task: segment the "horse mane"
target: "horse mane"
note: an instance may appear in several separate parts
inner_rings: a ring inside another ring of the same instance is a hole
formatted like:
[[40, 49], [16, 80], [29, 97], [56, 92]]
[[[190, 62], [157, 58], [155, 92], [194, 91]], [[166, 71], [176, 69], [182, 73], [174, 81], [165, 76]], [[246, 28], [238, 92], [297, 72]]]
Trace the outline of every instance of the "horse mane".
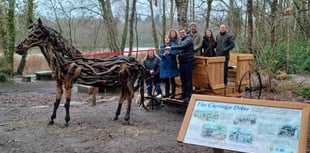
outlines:
[[74, 47], [72, 43], [71, 43], [65, 38], [56, 30], [47, 26], [43, 25], [42, 24], [42, 28], [44, 28], [47, 32], [49, 35], [49, 39], [50, 37], [52, 45], [57, 48], [56, 50], [61, 52], [61, 53], [69, 58], [80, 57], [82, 56], [82, 52], [75, 47]]

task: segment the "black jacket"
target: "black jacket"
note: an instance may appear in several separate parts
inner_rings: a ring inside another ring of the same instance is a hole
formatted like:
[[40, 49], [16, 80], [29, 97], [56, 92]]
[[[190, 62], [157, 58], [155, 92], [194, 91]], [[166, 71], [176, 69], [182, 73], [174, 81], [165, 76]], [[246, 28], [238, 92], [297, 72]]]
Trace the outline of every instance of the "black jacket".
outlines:
[[232, 50], [235, 46], [234, 40], [233, 36], [229, 34], [226, 32], [222, 33], [221, 33], [217, 35], [216, 40], [217, 44], [216, 49], [216, 55], [219, 56], [225, 56], [227, 60], [228, 58], [229, 60], [229, 54], [230, 50]]
[[178, 53], [179, 57], [178, 55], [179, 62], [180, 64], [185, 63], [193, 62], [194, 61], [194, 57], [193, 44], [192, 37], [190, 35], [186, 35], [186, 36], [182, 38], [178, 44], [179, 45], [171, 46], [171, 50], [178, 50]]
[[201, 55], [204, 56], [211, 57], [216, 56], [215, 47], [216, 49], [216, 42], [213, 44], [211, 44], [210, 39], [209, 41], [208, 37], [204, 36], [203, 38], [203, 42], [201, 50]]

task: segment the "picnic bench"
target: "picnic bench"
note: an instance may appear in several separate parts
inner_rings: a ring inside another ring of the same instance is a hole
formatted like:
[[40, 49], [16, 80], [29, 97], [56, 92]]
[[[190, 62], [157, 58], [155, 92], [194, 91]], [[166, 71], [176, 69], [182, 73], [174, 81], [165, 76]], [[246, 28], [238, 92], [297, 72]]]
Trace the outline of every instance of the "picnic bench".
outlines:
[[53, 80], [52, 73], [52, 71], [38, 71], [34, 73], [36, 77], [36, 80]]

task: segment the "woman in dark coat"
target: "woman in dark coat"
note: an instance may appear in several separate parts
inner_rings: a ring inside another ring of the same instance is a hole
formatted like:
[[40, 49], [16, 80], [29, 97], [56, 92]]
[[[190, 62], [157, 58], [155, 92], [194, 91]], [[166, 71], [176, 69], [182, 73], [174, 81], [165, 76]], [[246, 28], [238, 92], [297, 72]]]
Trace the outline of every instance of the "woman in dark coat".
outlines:
[[[165, 93], [163, 97], [165, 98], [170, 96], [170, 98], [174, 99], [175, 97], [175, 92], [176, 88], [175, 77], [178, 76], [179, 72], [176, 59], [177, 51], [175, 50], [165, 50], [165, 47], [170, 46], [174, 46], [175, 44], [174, 42], [170, 41], [170, 37], [168, 36], [166, 36], [164, 40], [164, 42], [160, 47], [161, 49], [159, 53], [159, 57], [161, 58], [160, 67], [160, 78], [163, 79], [163, 80], [165, 84]], [[171, 88], [171, 96], [170, 93], [170, 86]]]
[[202, 46], [201, 55], [208, 57], [211, 57], [216, 56], [216, 52], [215, 51], [216, 45], [217, 45], [213, 35], [213, 32], [209, 29], [208, 28], [205, 32], [205, 34], [203, 38], [203, 42]]
[[143, 64], [146, 70], [146, 84], [147, 94], [150, 98], [153, 94], [152, 93], [153, 86], [155, 86], [155, 91], [159, 94], [161, 95], [162, 94], [160, 86], [160, 75], [159, 77], [160, 71], [160, 59], [159, 57], [155, 55], [154, 50], [148, 50], [145, 58], [143, 62]]

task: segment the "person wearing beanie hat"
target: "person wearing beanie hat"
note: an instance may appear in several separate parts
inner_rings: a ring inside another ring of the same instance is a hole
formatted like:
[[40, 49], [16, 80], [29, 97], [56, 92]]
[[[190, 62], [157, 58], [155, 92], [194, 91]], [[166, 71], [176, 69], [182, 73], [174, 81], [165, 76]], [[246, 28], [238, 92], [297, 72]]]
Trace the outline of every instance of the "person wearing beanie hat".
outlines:
[[191, 35], [193, 41], [194, 47], [194, 52], [195, 56], [200, 56], [201, 54], [201, 49], [203, 40], [201, 35], [198, 33], [197, 28], [197, 24], [195, 22], [191, 22], [190, 27], [190, 31], [187, 32], [187, 34]]
[[190, 26], [195, 25], [197, 26], [195, 22], [191, 22], [190, 25]]

